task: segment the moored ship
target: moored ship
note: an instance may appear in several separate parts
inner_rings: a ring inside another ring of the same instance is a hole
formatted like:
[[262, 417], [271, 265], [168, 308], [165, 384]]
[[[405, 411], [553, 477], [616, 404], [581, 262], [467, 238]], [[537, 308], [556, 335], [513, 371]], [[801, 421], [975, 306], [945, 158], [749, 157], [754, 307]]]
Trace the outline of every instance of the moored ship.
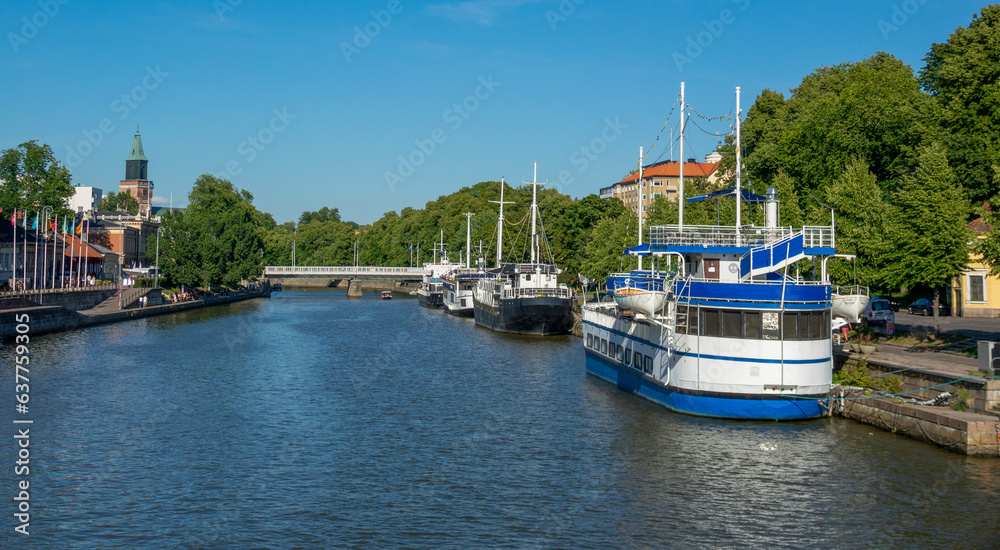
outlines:
[[530, 263], [502, 263], [503, 209], [503, 189], [506, 183], [501, 179], [500, 215], [498, 220], [497, 267], [488, 271], [477, 282], [474, 293], [474, 317], [477, 324], [496, 331], [524, 334], [543, 335], [566, 334], [572, 329], [573, 321], [572, 307], [573, 297], [572, 291], [564, 284], [558, 283], [559, 268], [551, 263], [543, 262], [540, 257], [539, 236], [536, 229], [538, 215], [537, 198], [537, 166], [536, 162], [532, 188]]
[[[649, 227], [648, 243], [629, 250], [634, 254], [651, 259], [662, 267], [609, 276], [608, 282], [616, 302], [585, 304], [582, 311], [587, 372], [678, 412], [711, 417], [738, 419], [797, 420], [822, 416], [832, 381], [831, 286], [826, 277], [825, 260], [834, 253], [834, 226], [810, 226], [797, 229], [777, 226], [777, 191], [770, 187], [767, 198], [747, 195], [740, 189], [740, 170], [738, 161], [734, 194], [737, 201], [765, 201], [765, 227], [742, 226], [738, 205], [735, 226], [683, 225], [682, 207], [678, 224]], [[821, 258], [823, 270], [818, 281], [809, 281], [788, 273], [788, 267], [805, 258]], [[739, 125], [737, 121], [737, 148], [739, 152]], [[681, 178], [679, 195], [684, 196]]]

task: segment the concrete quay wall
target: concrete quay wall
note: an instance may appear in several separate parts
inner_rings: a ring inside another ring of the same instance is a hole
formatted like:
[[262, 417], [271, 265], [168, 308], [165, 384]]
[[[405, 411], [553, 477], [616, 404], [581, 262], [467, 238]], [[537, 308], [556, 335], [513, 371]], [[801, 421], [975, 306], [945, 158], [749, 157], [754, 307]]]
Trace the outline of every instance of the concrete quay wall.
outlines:
[[40, 294], [25, 294], [20, 296], [0, 299], [0, 310], [18, 308], [40, 306], [55, 306], [64, 308], [71, 311], [77, 311], [92, 308], [107, 299], [115, 295], [117, 291], [116, 287], [110, 285], [106, 286], [92, 287], [62, 291], [46, 291]]
[[17, 333], [17, 328], [24, 314], [28, 315], [29, 335], [36, 335], [67, 331], [82, 328], [178, 312], [198, 308], [231, 303], [245, 300], [270, 296], [270, 289], [266, 288], [255, 292], [232, 294], [228, 296], [213, 296], [205, 299], [182, 302], [174, 304], [170, 303], [142, 308], [132, 308], [108, 312], [92, 313], [74, 311], [58, 306], [34, 306], [0, 311], [0, 341], [10, 342]]
[[[351, 279], [311, 278], [290, 278], [270, 277], [271, 285], [278, 283], [288, 287], [323, 287], [348, 288], [351, 283]], [[385, 279], [356, 279], [355, 281], [360, 283], [362, 290], [379, 291], [409, 292], [417, 287], [419, 283], [408, 281], [400, 281]]]
[[[946, 391], [954, 394], [960, 387], [966, 390], [972, 395], [968, 405], [970, 411], [991, 414], [1000, 414], [1000, 380], [973, 379], [969, 380], [960, 380], [974, 375], [970, 373], [962, 375], [916, 369], [901, 372], [898, 364], [881, 362], [876, 354], [874, 356], [864, 356], [867, 369], [885, 374], [887, 376], [898, 377], [903, 383], [902, 391], [911, 397], [924, 400], [934, 398]], [[835, 368], [840, 369], [846, 364], [858, 362], [858, 356], [845, 353], [834, 353]], [[941, 384], [955, 383], [954, 385], [941, 387]]]
[[936, 445], [957, 453], [973, 456], [1000, 457], [1000, 417], [956, 411], [937, 407], [919, 406], [895, 402], [890, 398], [865, 399], [864, 393], [848, 392], [833, 401], [833, 413], [890, 432], [901, 434], [916, 440]]

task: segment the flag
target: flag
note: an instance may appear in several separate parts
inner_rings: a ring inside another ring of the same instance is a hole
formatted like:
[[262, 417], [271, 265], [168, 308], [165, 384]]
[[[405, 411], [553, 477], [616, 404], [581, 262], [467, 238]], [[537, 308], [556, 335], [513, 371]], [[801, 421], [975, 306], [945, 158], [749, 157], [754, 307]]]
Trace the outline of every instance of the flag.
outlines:
[[[74, 233], [75, 227], [75, 218], [74, 218], [70, 225], [70, 229], [69, 233]], [[65, 233], [65, 229], [64, 227], [64, 231]]]
[[80, 224], [77, 225], [76, 230], [76, 235], [81, 235], [83, 226], [83, 220], [81, 220]]
[[11, 216], [11, 220], [10, 218], [11, 224], [12, 226], [16, 226], [16, 208], [15, 208]]
[[32, 224], [32, 229], [37, 231], [39, 219], [39, 213], [36, 212], [36, 216]]
[[27, 223], [28, 215], [27, 211], [24, 211], [24, 215], [22, 223], [22, 228], [27, 229]]
[[67, 230], [67, 222], [65, 218], [62, 226], [62, 233], [65, 234], [66, 234]]

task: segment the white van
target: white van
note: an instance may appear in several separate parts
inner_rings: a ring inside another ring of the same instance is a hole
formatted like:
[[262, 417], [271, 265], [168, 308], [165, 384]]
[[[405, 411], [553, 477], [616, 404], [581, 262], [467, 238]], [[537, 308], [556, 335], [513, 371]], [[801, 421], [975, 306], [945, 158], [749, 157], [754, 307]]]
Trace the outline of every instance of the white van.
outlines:
[[872, 296], [861, 315], [861, 323], [867, 325], [871, 325], [884, 334], [890, 336], [894, 334], [895, 316], [890, 304], [889, 300], [876, 296]]

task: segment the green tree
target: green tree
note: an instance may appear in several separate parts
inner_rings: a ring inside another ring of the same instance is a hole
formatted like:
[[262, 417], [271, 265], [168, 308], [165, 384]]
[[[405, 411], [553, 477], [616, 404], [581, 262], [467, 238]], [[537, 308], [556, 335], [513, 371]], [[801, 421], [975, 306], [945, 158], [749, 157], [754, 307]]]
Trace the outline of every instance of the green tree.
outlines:
[[330, 222], [340, 222], [341, 220], [338, 207], [331, 209], [324, 206], [317, 211], [311, 212], [303, 212], [299, 220], [299, 225], [304, 225], [310, 223], [311, 221]]
[[49, 145], [38, 145], [36, 141], [28, 141], [14, 148], [4, 150], [0, 156], [0, 205], [6, 212], [15, 208], [19, 210], [40, 210], [46, 206], [51, 206], [55, 212], [64, 215], [69, 214], [68, 200], [74, 193], [69, 170], [58, 161]]
[[882, 188], [891, 193], [898, 178], [908, 171], [915, 158], [917, 148], [936, 138], [939, 108], [933, 98], [923, 92], [910, 67], [888, 54], [881, 52], [860, 62], [821, 67], [803, 79], [786, 102], [779, 93], [764, 91], [751, 108], [744, 129], [747, 167], [766, 187], [781, 170], [795, 181], [800, 195], [818, 190], [822, 193], [855, 158], [864, 160]]
[[905, 176], [895, 196], [895, 214], [893, 236], [896, 240], [888, 274], [890, 280], [899, 285], [920, 286], [933, 289], [935, 309], [934, 322], [935, 332], [939, 332], [938, 311], [940, 289], [949, 284], [952, 278], [960, 275], [968, 264], [972, 235], [966, 226], [966, 210], [961, 188], [947, 160], [945, 148], [938, 143], [920, 149], [915, 176]]
[[[264, 221], [266, 217], [252, 205], [253, 197], [248, 191], [235, 189], [230, 181], [205, 174], [197, 179], [188, 197], [190, 205], [182, 211], [164, 214], [161, 221], [164, 232], [160, 242], [160, 265], [165, 276], [174, 284], [183, 284], [189, 286], [219, 284], [234, 286], [245, 280], [255, 279], [262, 274], [264, 258]], [[155, 246], [154, 235], [146, 246]]]
[[959, 27], [946, 42], [933, 44], [925, 60], [926, 64], [919, 74], [920, 83], [937, 100], [943, 111], [940, 117], [941, 124], [948, 133], [949, 158], [957, 179], [963, 183], [970, 203], [979, 204], [1000, 192], [1000, 118], [1000, 5], [994, 4], [983, 8], [979, 17], [974, 17], [969, 27]]
[[[868, 164], [863, 159], [853, 159], [841, 175], [827, 190], [825, 200], [834, 209], [836, 224], [836, 243], [838, 252], [857, 256], [853, 261], [831, 260], [828, 266], [830, 279], [836, 284], [855, 284], [883, 288], [888, 287], [887, 272], [893, 262], [892, 251], [895, 242], [891, 235], [892, 226], [891, 205], [886, 201], [875, 177], [869, 170]], [[823, 210], [818, 213], [825, 218], [824, 223], [829, 224], [829, 211]]]
[[126, 192], [112, 192], [105, 195], [98, 206], [98, 210], [105, 212], [114, 212], [118, 211], [125, 212], [131, 215], [136, 215], [139, 211], [139, 205], [137, 199], [133, 196]]

